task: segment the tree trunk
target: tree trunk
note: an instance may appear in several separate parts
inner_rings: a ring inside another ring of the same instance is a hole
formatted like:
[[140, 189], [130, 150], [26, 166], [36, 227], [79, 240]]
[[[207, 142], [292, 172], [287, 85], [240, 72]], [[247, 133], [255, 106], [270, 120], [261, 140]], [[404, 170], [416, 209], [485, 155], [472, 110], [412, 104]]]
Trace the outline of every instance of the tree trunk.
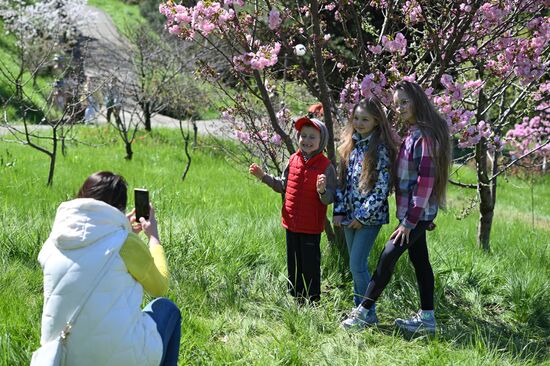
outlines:
[[198, 128], [196, 123], [197, 122], [193, 120], [192, 122], [193, 132], [194, 133], [193, 138], [193, 148], [196, 148], [198, 144], [197, 139], [198, 132]]
[[[334, 135], [330, 91], [326, 79], [324, 70], [322, 53], [320, 41], [321, 35], [319, 13], [319, 2], [316, 0], [311, 1], [311, 12], [313, 29], [314, 45], [314, 61], [320, 92], [320, 97], [324, 112], [324, 119], [328, 132], [327, 154], [333, 165], [337, 166], [334, 142]], [[337, 249], [340, 259], [338, 263], [338, 268], [345, 277], [345, 273], [349, 272], [349, 264], [347, 252], [347, 247], [345, 242], [345, 238], [341, 229], [335, 228], [335, 231], [330, 230], [330, 238], [327, 230], [327, 238]], [[332, 228], [329, 221], [327, 218], [327, 227]]]
[[150, 103], [146, 102], [142, 104], [142, 107], [144, 115], [144, 120], [145, 130], [149, 132], [151, 132], [152, 128], [151, 127], [151, 118]]
[[48, 154], [50, 161], [49, 171], [48, 175], [47, 186], [51, 187], [53, 184], [54, 173], [56, 160], [57, 146], [57, 137], [56, 130], [54, 127], [53, 131], [52, 148], [52, 152]]
[[314, 52], [314, 61], [320, 92], [320, 97], [324, 112], [324, 119], [328, 132], [327, 154], [332, 163], [336, 166], [336, 159], [334, 141], [334, 137], [331, 102], [329, 89], [324, 72], [324, 61], [322, 56], [321, 43], [321, 35], [319, 13], [319, 3], [317, 0], [313, 0], [311, 3], [311, 13], [313, 30]]
[[485, 251], [490, 251], [490, 235], [494, 213], [495, 199], [495, 192], [496, 186], [493, 181], [489, 181], [488, 175], [489, 169], [487, 162], [487, 142], [485, 138], [482, 138], [476, 146], [476, 154], [475, 158], [476, 162], [476, 168], [478, 180], [478, 193], [480, 200], [480, 219], [478, 229], [478, 238], [477, 236], [478, 245]]
[[125, 146], [126, 154], [125, 159], [128, 160], [132, 160], [133, 154], [131, 143], [132, 142], [125, 142]]

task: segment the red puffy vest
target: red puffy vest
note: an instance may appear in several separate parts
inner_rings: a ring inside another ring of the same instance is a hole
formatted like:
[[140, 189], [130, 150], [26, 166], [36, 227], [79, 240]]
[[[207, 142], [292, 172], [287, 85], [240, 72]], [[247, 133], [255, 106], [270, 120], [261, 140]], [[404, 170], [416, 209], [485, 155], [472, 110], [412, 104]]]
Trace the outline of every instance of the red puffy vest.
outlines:
[[316, 187], [317, 175], [324, 174], [331, 161], [321, 153], [311, 158], [306, 163], [300, 151], [290, 156], [284, 203], [282, 210], [282, 226], [293, 232], [312, 234], [320, 234], [324, 229], [327, 206], [323, 204], [320, 200]]

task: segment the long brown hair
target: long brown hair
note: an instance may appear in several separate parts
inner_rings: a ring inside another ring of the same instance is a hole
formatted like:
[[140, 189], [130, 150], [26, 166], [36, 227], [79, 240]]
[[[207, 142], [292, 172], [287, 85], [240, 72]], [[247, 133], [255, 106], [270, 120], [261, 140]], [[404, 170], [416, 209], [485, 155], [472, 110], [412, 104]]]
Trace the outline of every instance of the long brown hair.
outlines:
[[376, 170], [378, 159], [378, 146], [383, 143], [387, 148], [391, 164], [390, 175], [390, 187], [394, 187], [392, 183], [395, 176], [394, 165], [397, 155], [397, 149], [396, 142], [384, 110], [379, 100], [374, 97], [363, 99], [354, 106], [348, 122], [343, 131], [341, 137], [341, 143], [338, 148], [339, 158], [339, 181], [341, 189], [345, 186], [350, 154], [355, 147], [356, 142], [353, 138], [354, 131], [353, 122], [357, 108], [361, 108], [372, 116], [376, 122], [369, 144], [368, 150], [364, 158], [362, 166], [362, 170], [359, 181], [359, 190], [364, 193], [368, 192], [374, 187], [377, 177]]
[[122, 176], [106, 171], [97, 172], [89, 176], [85, 181], [77, 194], [77, 198], [91, 198], [102, 201], [124, 212], [127, 204], [127, 184]]
[[423, 135], [429, 136], [432, 141], [433, 156], [435, 164], [435, 182], [433, 192], [436, 196], [439, 206], [445, 207], [445, 202], [446, 188], [451, 160], [452, 155], [451, 148], [449, 129], [447, 122], [437, 111], [428, 98], [424, 91], [418, 84], [407, 81], [401, 81], [396, 86], [395, 90], [402, 90], [410, 98], [412, 106], [412, 111], [416, 121], [415, 123], [421, 131]]

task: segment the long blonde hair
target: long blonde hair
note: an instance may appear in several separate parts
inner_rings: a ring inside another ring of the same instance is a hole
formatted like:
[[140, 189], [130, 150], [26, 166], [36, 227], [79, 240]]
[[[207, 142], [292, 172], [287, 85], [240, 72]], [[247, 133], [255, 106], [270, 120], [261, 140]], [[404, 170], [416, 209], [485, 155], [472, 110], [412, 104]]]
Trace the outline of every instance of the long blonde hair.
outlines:
[[353, 122], [357, 108], [361, 108], [372, 116], [376, 123], [369, 145], [368, 150], [363, 160], [362, 169], [359, 181], [359, 190], [364, 193], [368, 192], [374, 187], [377, 177], [376, 170], [378, 159], [378, 146], [383, 143], [387, 148], [391, 164], [390, 177], [390, 187], [394, 187], [392, 183], [395, 177], [394, 163], [397, 156], [397, 145], [389, 123], [380, 101], [375, 96], [367, 99], [363, 99], [354, 106], [347, 124], [342, 132], [341, 139], [342, 142], [338, 148], [339, 158], [340, 156], [338, 174], [340, 187], [344, 188], [346, 184], [346, 178], [350, 155], [354, 148], [356, 143], [353, 137], [355, 130], [353, 126]]
[[407, 81], [401, 81], [396, 86], [395, 90], [402, 90], [410, 98], [416, 123], [422, 134], [430, 137], [433, 142], [433, 155], [435, 166], [435, 182], [433, 190], [439, 205], [445, 208], [446, 188], [451, 160], [452, 156], [449, 129], [447, 122], [437, 111], [428, 98], [424, 91], [418, 84]]

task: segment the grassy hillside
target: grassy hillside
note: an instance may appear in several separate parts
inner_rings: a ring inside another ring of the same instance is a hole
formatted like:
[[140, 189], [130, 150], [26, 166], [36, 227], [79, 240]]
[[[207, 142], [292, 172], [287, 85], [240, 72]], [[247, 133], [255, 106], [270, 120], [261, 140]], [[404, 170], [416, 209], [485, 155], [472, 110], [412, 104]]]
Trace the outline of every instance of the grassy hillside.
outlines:
[[88, 5], [91, 6], [96, 7], [104, 11], [110, 15], [119, 31], [123, 31], [126, 27], [128, 25], [145, 22], [145, 20], [140, 13], [139, 6], [136, 4], [129, 4], [120, 0], [88, 0]]
[[[38, 346], [42, 300], [42, 275], [36, 257], [51, 228], [56, 208], [62, 201], [71, 199], [86, 176], [95, 171], [109, 169], [127, 177], [130, 187], [148, 187], [158, 212], [161, 240], [164, 244], [172, 274], [170, 297], [181, 307], [183, 316], [180, 362], [185, 365], [222, 364], [251, 365], [340, 365], [363, 364], [388, 365], [549, 365], [550, 333], [550, 205], [544, 204], [550, 197], [549, 177], [540, 180], [533, 186], [535, 227], [531, 227], [530, 185], [517, 179], [501, 180], [492, 240], [493, 253], [482, 253], [475, 245], [477, 219], [476, 212], [459, 221], [455, 218], [475, 193], [450, 188], [450, 209], [437, 218], [438, 228], [428, 236], [436, 280], [436, 307], [441, 331], [435, 339], [420, 338], [409, 340], [396, 333], [392, 324], [395, 317], [411, 315], [419, 307], [414, 272], [406, 257], [399, 261], [396, 275], [378, 303], [381, 326], [358, 333], [347, 333], [339, 328], [339, 322], [352, 306], [350, 275], [342, 276], [336, 251], [323, 239], [323, 299], [318, 307], [299, 306], [286, 294], [284, 233], [280, 225], [280, 198], [266, 187], [250, 178], [245, 167], [229, 164], [221, 153], [208, 148], [208, 140], [201, 140], [201, 147], [194, 151], [191, 170], [185, 183], [179, 179], [184, 166], [182, 146], [176, 131], [156, 130], [154, 136], [144, 135], [135, 142], [135, 160], [128, 162], [114, 132], [101, 128], [80, 128], [77, 138], [87, 144], [70, 144], [66, 158], [60, 157], [53, 188], [45, 188], [47, 162], [44, 156], [24, 146], [0, 142], [0, 359], [0, 365], [27, 365], [32, 351]], [[396, 223], [394, 218], [379, 234], [370, 263], [374, 265], [386, 238]]]

